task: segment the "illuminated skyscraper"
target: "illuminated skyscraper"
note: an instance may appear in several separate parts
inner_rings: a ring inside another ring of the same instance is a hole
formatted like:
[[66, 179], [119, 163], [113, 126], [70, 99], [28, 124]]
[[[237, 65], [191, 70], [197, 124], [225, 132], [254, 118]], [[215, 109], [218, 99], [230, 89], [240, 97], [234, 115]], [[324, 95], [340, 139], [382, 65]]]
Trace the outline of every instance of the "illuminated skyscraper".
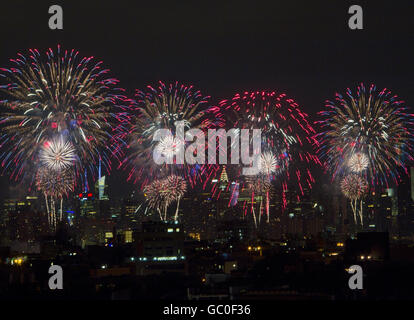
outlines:
[[227, 173], [226, 170], [226, 166], [223, 166], [223, 167], [220, 177], [220, 188], [224, 188], [226, 187], [229, 180], [228, 179]]
[[101, 161], [99, 161], [99, 171], [98, 169], [99, 174], [98, 179], [95, 185], [95, 191], [98, 195], [98, 199], [101, 200], [108, 200], [108, 196], [105, 194], [105, 190], [107, 187], [106, 183], [105, 185], [106, 176], [102, 176], [101, 173]]

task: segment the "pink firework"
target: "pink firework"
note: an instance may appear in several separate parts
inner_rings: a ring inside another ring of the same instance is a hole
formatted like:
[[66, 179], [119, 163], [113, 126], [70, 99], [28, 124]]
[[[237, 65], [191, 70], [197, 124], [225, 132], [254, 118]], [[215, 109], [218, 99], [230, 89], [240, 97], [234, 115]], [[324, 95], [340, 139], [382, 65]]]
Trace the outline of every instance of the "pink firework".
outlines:
[[[261, 129], [261, 148], [262, 156], [261, 172], [259, 176], [271, 183], [281, 191], [282, 207], [286, 208], [287, 202], [284, 196], [286, 191], [294, 191], [299, 202], [306, 189], [311, 189], [315, 181], [311, 169], [313, 164], [321, 165], [314, 149], [318, 142], [312, 137], [316, 134], [306, 114], [301, 110], [296, 102], [283, 93], [262, 91], [246, 92], [236, 94], [233, 98], [224, 100], [219, 103], [220, 108], [227, 118], [228, 128], [247, 129]], [[240, 167], [235, 171], [235, 176], [241, 179]]]

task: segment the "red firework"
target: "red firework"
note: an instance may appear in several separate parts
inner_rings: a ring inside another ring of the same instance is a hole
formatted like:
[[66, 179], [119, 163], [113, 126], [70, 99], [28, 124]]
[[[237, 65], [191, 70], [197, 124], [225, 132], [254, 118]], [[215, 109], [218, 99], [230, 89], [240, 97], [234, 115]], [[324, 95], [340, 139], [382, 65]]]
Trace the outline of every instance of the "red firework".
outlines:
[[[220, 108], [227, 118], [228, 128], [247, 129], [261, 129], [261, 158], [268, 163], [263, 163], [262, 167], [270, 166], [268, 170], [263, 170], [257, 175], [270, 182], [281, 191], [282, 208], [286, 208], [287, 204], [286, 193], [294, 191], [298, 202], [304, 194], [306, 188], [311, 189], [314, 181], [311, 168], [313, 164], [321, 165], [314, 149], [318, 142], [312, 137], [316, 134], [306, 114], [301, 110], [296, 102], [283, 93], [259, 91], [236, 94], [233, 98], [224, 100], [219, 103]], [[236, 180], [245, 180], [241, 175], [240, 165], [233, 173]], [[269, 210], [267, 206], [265, 214], [269, 215]], [[247, 213], [247, 206], [244, 207]]]

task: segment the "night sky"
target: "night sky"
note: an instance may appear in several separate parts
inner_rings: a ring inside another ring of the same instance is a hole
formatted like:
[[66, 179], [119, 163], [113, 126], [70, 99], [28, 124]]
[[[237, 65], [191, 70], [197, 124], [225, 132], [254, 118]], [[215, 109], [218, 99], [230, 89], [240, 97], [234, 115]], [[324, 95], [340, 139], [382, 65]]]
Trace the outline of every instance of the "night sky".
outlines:
[[[17, 1], [2, 1], [0, 8], [0, 67], [10, 66], [8, 60], [15, 57], [17, 52], [25, 52], [29, 48], [37, 48], [43, 52], [49, 47], [55, 49], [58, 43], [66, 49], [76, 48], [83, 56], [94, 56], [111, 69], [111, 74], [121, 81], [120, 85], [132, 96], [135, 88], [142, 88], [159, 80], [192, 84], [215, 102], [245, 90], [268, 89], [285, 92], [299, 103], [303, 109], [314, 119], [317, 111], [323, 108], [324, 100], [332, 97], [336, 91], [344, 91], [347, 87], [354, 88], [361, 82], [388, 88], [398, 95], [410, 106], [414, 105], [413, 59], [414, 55], [414, 1], [291, 1], [247, 1], [243, 0], [199, 1], [89, 1]], [[48, 25], [48, 7], [54, 4], [62, 5], [64, 15], [64, 30], [49, 30]], [[349, 30], [348, 25], [348, 7], [358, 3], [364, 10], [364, 30]], [[113, 179], [119, 193], [129, 187], [120, 183], [122, 174]]]

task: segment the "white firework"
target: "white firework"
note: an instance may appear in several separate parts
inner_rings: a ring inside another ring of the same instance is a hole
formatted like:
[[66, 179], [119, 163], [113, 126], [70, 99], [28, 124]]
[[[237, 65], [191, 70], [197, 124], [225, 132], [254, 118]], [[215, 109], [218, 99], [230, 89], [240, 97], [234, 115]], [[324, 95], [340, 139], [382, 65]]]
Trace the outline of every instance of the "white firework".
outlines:
[[67, 141], [60, 137], [49, 141], [45, 142], [40, 152], [40, 160], [45, 167], [52, 170], [56, 170], [56, 171], [68, 168], [72, 166], [76, 159], [75, 150], [71, 142]]
[[259, 165], [260, 171], [263, 174], [269, 175], [276, 172], [278, 167], [278, 161], [276, 157], [274, 156], [272, 152], [265, 152], [261, 154]]
[[365, 170], [369, 165], [369, 160], [367, 156], [363, 153], [359, 152], [355, 153], [350, 157], [350, 158], [348, 162], [349, 169], [353, 172], [361, 172]]
[[173, 158], [179, 151], [183, 143], [181, 140], [171, 135], [167, 135], [166, 137], [162, 138], [156, 147], [156, 148], [160, 155], [165, 156], [163, 157], [167, 158], [167, 162], [170, 162]]

